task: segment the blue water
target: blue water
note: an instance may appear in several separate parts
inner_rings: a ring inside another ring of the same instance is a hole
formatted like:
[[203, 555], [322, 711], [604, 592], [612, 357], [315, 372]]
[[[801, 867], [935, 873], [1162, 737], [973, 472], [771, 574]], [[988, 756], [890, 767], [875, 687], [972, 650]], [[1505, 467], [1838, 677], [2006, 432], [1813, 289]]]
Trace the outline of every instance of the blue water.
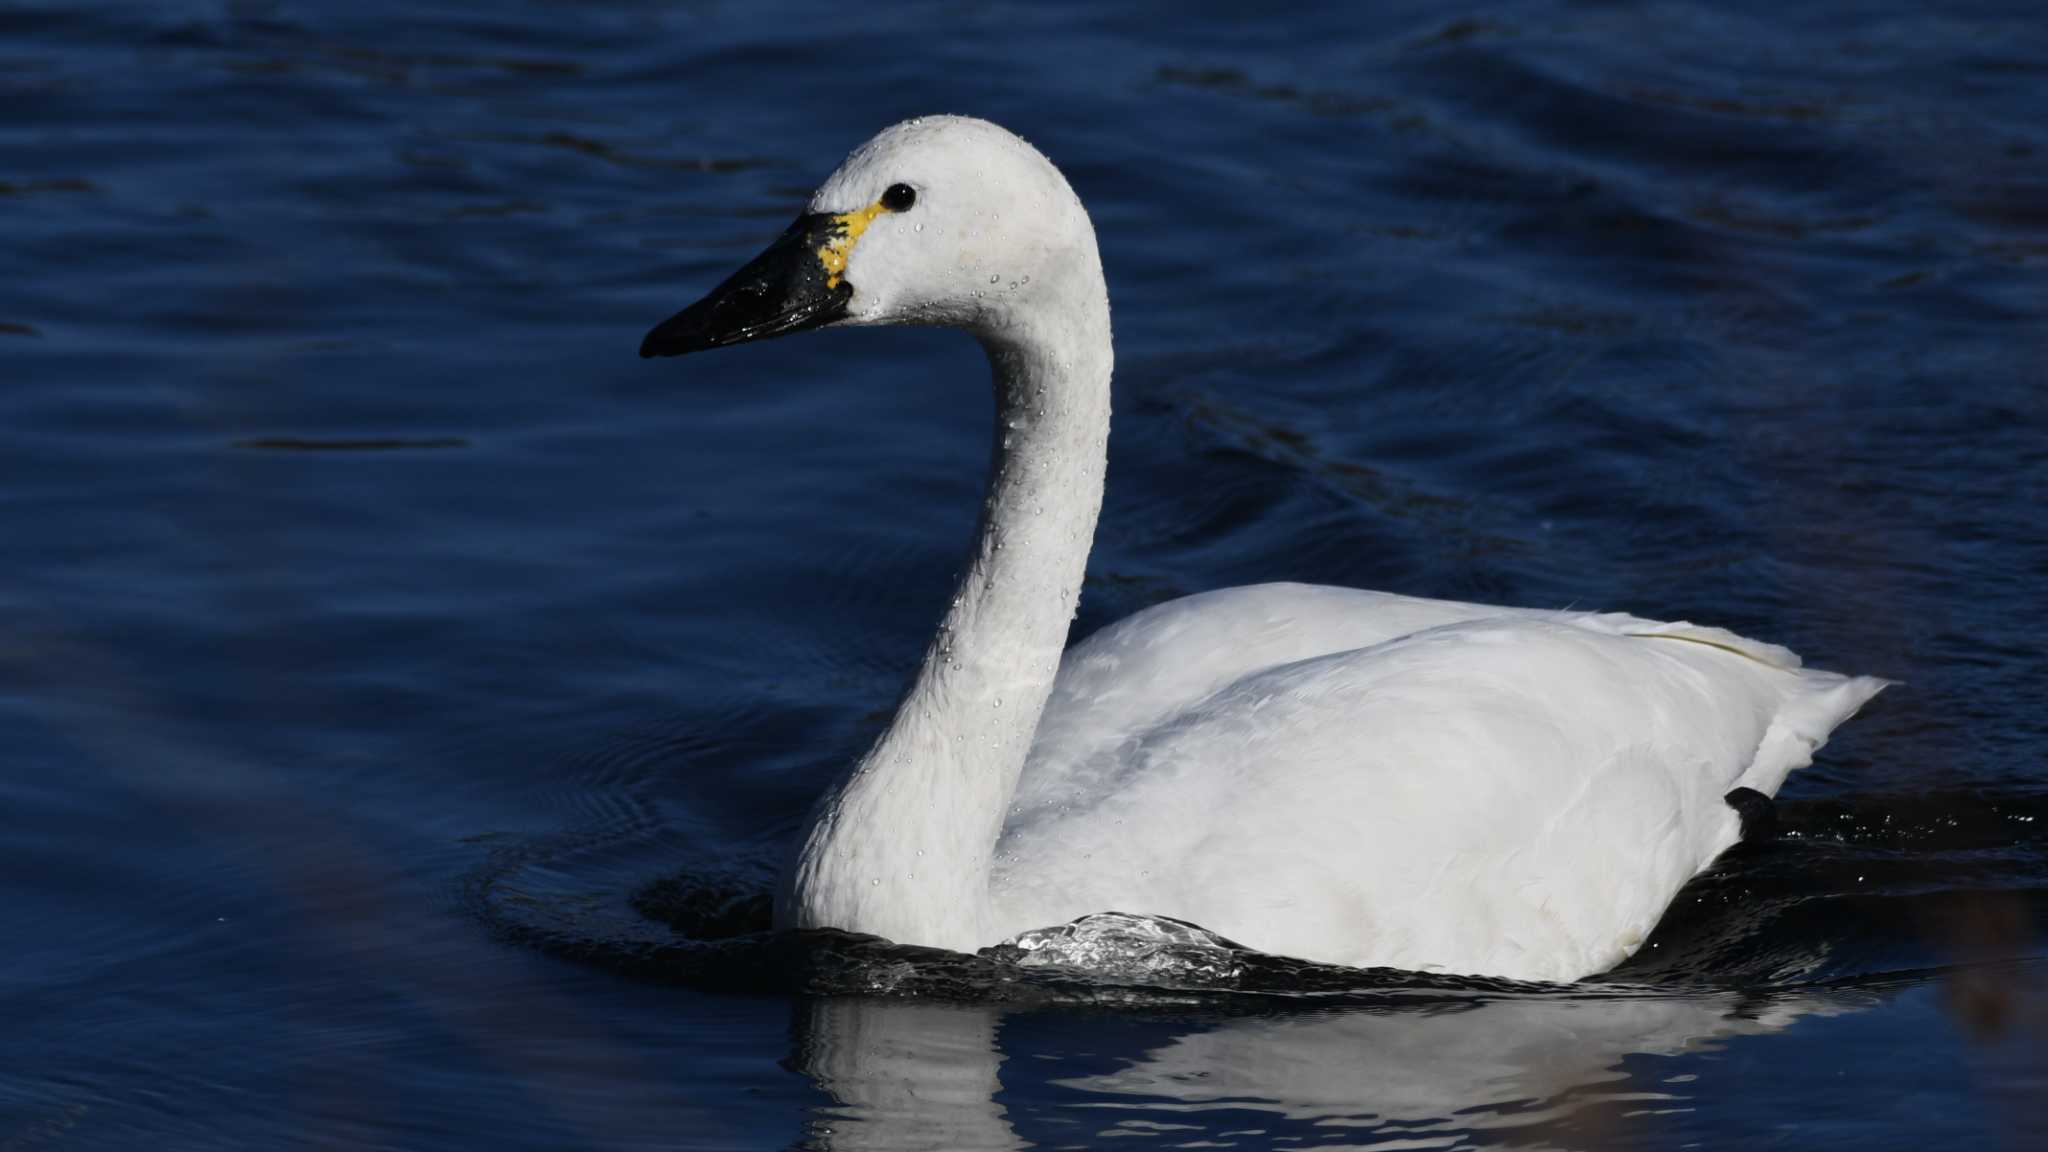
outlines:
[[[2048, 666], [2048, 26], [2033, 4], [1357, 4], [1277, 14], [1235, 5], [453, 3], [0, 3], [0, 1148], [1454, 1147], [2040, 1147], [2048, 1122]], [[974, 521], [990, 403], [977, 348], [953, 332], [822, 333], [681, 361], [640, 362], [639, 336], [772, 239], [848, 149], [896, 118], [938, 110], [998, 119], [1058, 161], [1093, 212], [1111, 282], [1119, 347], [1109, 492], [1075, 635], [1176, 594], [1277, 578], [1708, 621], [1792, 646], [1820, 666], [1902, 679], [1786, 785], [1779, 842], [1740, 849], [1682, 895], [1651, 946], [1614, 978], [1566, 991], [1269, 967], [1226, 989], [1124, 990], [846, 938], [761, 935], [759, 894], [812, 797], [879, 727], [929, 634]]]

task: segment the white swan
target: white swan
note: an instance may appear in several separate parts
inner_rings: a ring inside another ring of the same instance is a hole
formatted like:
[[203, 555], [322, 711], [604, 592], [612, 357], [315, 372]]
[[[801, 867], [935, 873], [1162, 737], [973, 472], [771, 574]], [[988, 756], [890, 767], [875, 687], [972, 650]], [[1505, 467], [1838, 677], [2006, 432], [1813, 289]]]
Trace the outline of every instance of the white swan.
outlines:
[[972, 331], [993, 364], [996, 448], [977, 542], [950, 608], [889, 728], [823, 799], [785, 872], [775, 906], [778, 926], [839, 928], [963, 951], [1109, 909], [1182, 918], [1264, 951], [1336, 963], [1567, 981], [1616, 965], [1643, 941], [1681, 885], [1739, 838], [1740, 818], [1723, 796], [1740, 787], [1768, 795], [1885, 682], [1803, 670], [1793, 653], [1716, 629], [1623, 616], [1490, 607], [1328, 587], [1276, 584], [1219, 590], [1156, 606], [1106, 628], [1063, 654], [1102, 497], [1113, 363], [1109, 305], [1091, 223], [1061, 173], [1028, 144], [986, 121], [938, 116], [894, 125], [852, 153], [771, 249], [645, 338], [642, 355], [672, 355], [824, 325], [942, 324]]

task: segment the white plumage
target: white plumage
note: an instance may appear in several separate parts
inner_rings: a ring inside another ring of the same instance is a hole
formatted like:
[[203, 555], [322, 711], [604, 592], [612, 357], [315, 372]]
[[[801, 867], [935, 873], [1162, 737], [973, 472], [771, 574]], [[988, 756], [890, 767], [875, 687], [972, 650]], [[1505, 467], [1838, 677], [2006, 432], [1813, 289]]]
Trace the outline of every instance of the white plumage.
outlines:
[[1611, 615], [1526, 611], [1304, 585], [1263, 585], [1192, 596], [1134, 615], [1079, 644], [1065, 659], [998, 846], [993, 891], [1000, 936], [1112, 907], [1184, 918], [1268, 951], [1343, 964], [1568, 980], [1618, 964], [1644, 940], [1679, 887], [1737, 839], [1741, 822], [1722, 797], [1737, 786], [1771, 794], [1881, 682], [1801, 670], [1791, 653], [1717, 631]]
[[989, 352], [997, 397], [996, 447], [979, 538], [954, 601], [889, 729], [822, 801], [786, 872], [776, 905], [779, 925], [860, 930], [908, 943], [969, 950], [1083, 915], [1110, 910], [1181, 918], [1263, 950], [1326, 962], [1570, 981], [1620, 962], [1642, 942], [1679, 888], [1739, 837], [1739, 819], [1722, 797], [1737, 786], [1769, 794], [1884, 682], [1803, 670], [1791, 652], [1714, 629], [1613, 615], [1500, 608], [1288, 583], [1232, 588], [1159, 605], [1103, 630], [1062, 656], [1102, 495], [1112, 359], [1107, 297], [1090, 222], [1062, 175], [1030, 146], [987, 122], [941, 116], [895, 125], [855, 152], [817, 193], [804, 220], [829, 239], [778, 287], [769, 255], [648, 338], [652, 351], [689, 351], [824, 322], [941, 324], [969, 329]]

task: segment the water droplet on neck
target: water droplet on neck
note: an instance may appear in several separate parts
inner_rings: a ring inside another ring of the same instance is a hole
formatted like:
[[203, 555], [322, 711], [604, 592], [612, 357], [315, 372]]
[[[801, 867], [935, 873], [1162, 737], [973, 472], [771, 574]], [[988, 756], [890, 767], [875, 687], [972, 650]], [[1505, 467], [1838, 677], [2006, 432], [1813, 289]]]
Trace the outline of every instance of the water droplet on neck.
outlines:
[[994, 284], [998, 283], [1000, 280], [1000, 274], [990, 274], [989, 283]]
[[871, 878], [871, 886], [879, 886], [880, 882], [880, 878]]

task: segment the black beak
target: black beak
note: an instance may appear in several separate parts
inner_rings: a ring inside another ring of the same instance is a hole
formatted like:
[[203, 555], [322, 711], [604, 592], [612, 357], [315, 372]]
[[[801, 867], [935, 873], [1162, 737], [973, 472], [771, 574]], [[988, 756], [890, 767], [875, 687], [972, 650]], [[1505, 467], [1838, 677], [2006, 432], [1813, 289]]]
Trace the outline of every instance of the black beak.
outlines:
[[646, 335], [639, 350], [642, 357], [673, 356], [815, 328], [843, 317], [854, 290], [850, 284], [827, 269], [819, 252], [843, 234], [844, 224], [832, 215], [810, 214], [799, 217], [770, 247], [700, 300], [657, 326]]

